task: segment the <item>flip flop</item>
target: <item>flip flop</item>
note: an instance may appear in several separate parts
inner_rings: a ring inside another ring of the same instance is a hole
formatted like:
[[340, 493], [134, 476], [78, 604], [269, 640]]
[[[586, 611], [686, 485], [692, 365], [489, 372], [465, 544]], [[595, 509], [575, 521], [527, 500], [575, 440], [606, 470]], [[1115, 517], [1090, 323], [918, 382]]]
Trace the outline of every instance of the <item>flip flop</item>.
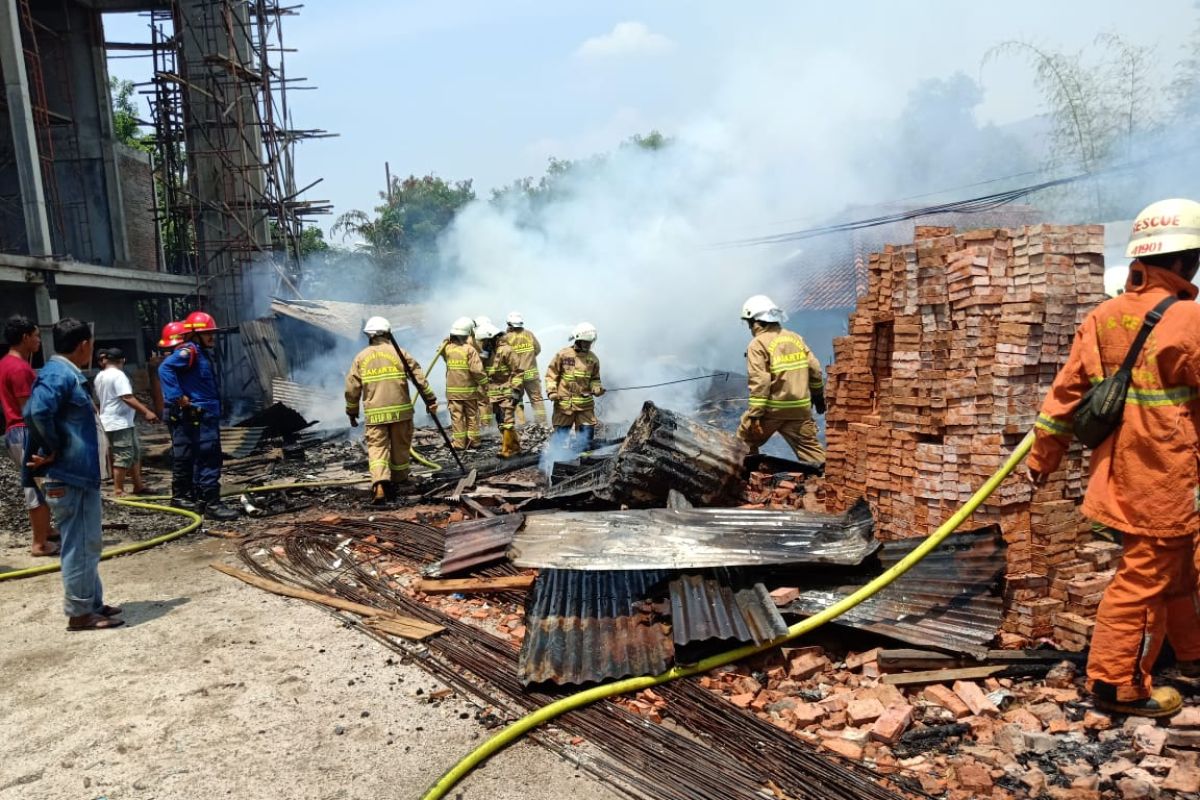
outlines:
[[71, 624], [70, 621], [67, 627], [68, 631], [73, 632], [95, 630], [102, 630], [120, 627], [126, 623], [122, 620], [109, 618], [99, 614], [90, 614], [83, 618], [83, 622]]
[[49, 540], [47, 547], [50, 548], [45, 552], [40, 553], [31, 551], [31, 555], [34, 557], [50, 557], [59, 556], [61, 549], [59, 545]]
[[105, 617], [113, 617], [121, 615], [124, 609], [119, 606], [111, 606], [106, 604], [102, 606], [100, 610], [97, 613]]

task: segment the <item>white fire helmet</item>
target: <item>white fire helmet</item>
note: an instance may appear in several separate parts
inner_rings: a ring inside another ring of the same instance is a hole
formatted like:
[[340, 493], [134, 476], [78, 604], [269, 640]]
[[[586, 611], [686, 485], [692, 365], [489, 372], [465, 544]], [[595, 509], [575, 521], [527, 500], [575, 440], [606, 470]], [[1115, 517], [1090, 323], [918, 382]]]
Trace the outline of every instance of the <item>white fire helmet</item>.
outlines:
[[780, 323], [787, 320], [787, 314], [780, 308], [767, 295], [756, 295], [747, 299], [743, 305], [741, 316], [741, 320], [754, 320], [769, 323]]
[[473, 319], [474, 328], [478, 328], [486, 325], [489, 326], [493, 324], [489, 317], [485, 316], [479, 316]]
[[1200, 203], [1186, 199], [1168, 199], [1151, 204], [1140, 212], [1134, 221], [1126, 253], [1129, 258], [1167, 254], [1200, 248]]
[[586, 342], [594, 342], [597, 337], [597, 332], [595, 326], [590, 323], [582, 322], [577, 325], [572, 331], [570, 337], [571, 342], [583, 341]]
[[493, 324], [489, 322], [483, 323], [477, 323], [475, 327], [475, 335], [478, 340], [487, 340], [492, 339], [502, 332]]
[[391, 329], [390, 322], [385, 318], [381, 316], [373, 316], [366, 321], [363, 328], [363, 333], [369, 336], [390, 333]]
[[475, 328], [475, 323], [470, 317], [460, 317], [454, 321], [450, 329], [450, 336], [467, 336], [471, 335]]
[[523, 316], [520, 312], [514, 311], [508, 314], [506, 321], [508, 325], [517, 328], [523, 328], [525, 324]]

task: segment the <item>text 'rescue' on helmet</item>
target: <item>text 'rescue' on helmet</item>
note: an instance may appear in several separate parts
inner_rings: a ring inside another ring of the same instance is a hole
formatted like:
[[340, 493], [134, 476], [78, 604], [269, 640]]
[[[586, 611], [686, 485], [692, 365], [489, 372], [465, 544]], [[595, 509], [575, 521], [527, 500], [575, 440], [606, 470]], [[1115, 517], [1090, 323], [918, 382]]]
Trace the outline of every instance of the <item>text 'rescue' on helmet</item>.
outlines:
[[1140, 212], [1134, 221], [1126, 253], [1129, 258], [1162, 255], [1191, 250], [1200, 249], [1200, 202], [1178, 198], [1159, 201], [1148, 206]]

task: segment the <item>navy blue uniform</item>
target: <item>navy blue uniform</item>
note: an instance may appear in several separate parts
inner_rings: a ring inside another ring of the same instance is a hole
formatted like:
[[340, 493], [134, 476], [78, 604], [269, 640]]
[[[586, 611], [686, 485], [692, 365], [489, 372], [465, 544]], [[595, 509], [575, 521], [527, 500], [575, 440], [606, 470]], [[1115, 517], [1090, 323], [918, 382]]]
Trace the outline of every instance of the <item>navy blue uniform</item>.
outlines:
[[[219, 434], [220, 406], [218, 376], [212, 356], [195, 342], [187, 342], [169, 355], [159, 367], [159, 375], [172, 441], [172, 495], [176, 498], [214, 502], [218, 500], [222, 457]], [[178, 404], [184, 394], [190, 399], [190, 407], [184, 408]]]

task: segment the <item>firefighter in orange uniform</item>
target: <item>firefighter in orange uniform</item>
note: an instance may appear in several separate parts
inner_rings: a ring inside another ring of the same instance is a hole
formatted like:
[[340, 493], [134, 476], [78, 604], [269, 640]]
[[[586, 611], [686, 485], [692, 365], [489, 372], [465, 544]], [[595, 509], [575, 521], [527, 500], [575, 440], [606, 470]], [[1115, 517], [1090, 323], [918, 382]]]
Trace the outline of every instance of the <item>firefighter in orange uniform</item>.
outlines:
[[1167, 308], [1136, 360], [1120, 426], [1091, 453], [1089, 481], [1081, 512], [1099, 525], [1122, 534], [1123, 551], [1119, 566], [1099, 605], [1087, 669], [1087, 684], [1099, 709], [1148, 717], [1167, 717], [1181, 709], [1182, 699], [1174, 688], [1152, 686], [1151, 671], [1165, 637], [1169, 638], [1184, 675], [1200, 675], [1200, 625], [1194, 547], [1200, 528], [1200, 475], [1197, 426], [1200, 420], [1200, 307], [1195, 303], [1197, 288], [1192, 282], [1200, 262], [1200, 203], [1180, 199], [1160, 201], [1143, 210], [1134, 224], [1126, 255], [1134, 259], [1124, 293], [1093, 309], [1078, 330], [1067, 362], [1057, 375], [1036, 422], [1036, 441], [1028, 460], [1029, 478], [1036, 487], [1057, 468], [1072, 436], [1074, 411], [1087, 390], [1120, 367], [1148, 312], [1172, 294], [1181, 301]]
[[825, 463], [825, 452], [818, 439], [812, 412], [825, 413], [824, 387], [820, 363], [799, 335], [781, 327], [787, 315], [766, 295], [757, 295], [747, 299], [740, 318], [747, 322], [753, 337], [746, 354], [749, 385], [749, 405], [736, 434], [755, 451], [777, 432], [783, 436], [800, 461], [821, 464]]

